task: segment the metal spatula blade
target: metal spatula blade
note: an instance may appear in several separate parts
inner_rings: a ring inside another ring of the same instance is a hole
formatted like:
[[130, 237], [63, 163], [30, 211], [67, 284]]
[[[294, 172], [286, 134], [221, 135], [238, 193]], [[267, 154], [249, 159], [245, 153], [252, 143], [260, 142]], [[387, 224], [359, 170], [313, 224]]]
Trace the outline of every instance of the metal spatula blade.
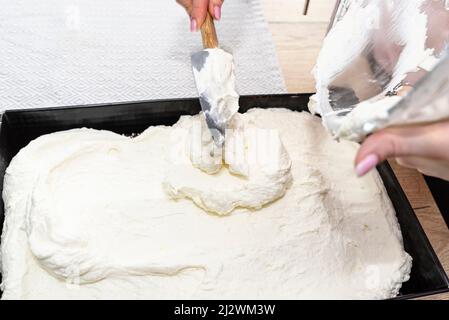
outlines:
[[202, 72], [208, 72], [209, 75], [213, 75], [216, 70], [223, 69], [213, 64], [222, 63], [222, 62], [215, 59], [211, 59], [209, 50], [218, 49], [218, 41], [214, 23], [212, 16], [208, 12], [206, 19], [201, 28], [203, 47], [205, 50], [195, 53], [191, 56], [191, 60], [196, 84], [198, 90], [199, 98], [202, 110], [205, 116], [206, 122], [215, 143], [219, 148], [223, 145], [225, 138], [225, 132], [228, 119], [220, 112], [220, 106], [216, 105], [218, 101], [222, 101], [221, 97], [212, 97], [213, 94], [221, 90], [214, 90], [213, 86], [221, 85], [220, 83], [214, 82], [212, 78], [204, 77], [200, 77]]
[[223, 119], [218, 119], [217, 113], [213, 113], [211, 109], [215, 109], [212, 105], [213, 102], [209, 100], [206, 94], [207, 90], [203, 89], [207, 87], [207, 83], [202, 83], [202, 80], [198, 76], [206, 65], [209, 56], [209, 52], [205, 50], [199, 52], [195, 53], [191, 56], [191, 61], [194, 73], [195, 81], [198, 91], [201, 108], [205, 116], [207, 126], [209, 129], [216, 145], [220, 147], [223, 145], [225, 138], [225, 126], [226, 124]]

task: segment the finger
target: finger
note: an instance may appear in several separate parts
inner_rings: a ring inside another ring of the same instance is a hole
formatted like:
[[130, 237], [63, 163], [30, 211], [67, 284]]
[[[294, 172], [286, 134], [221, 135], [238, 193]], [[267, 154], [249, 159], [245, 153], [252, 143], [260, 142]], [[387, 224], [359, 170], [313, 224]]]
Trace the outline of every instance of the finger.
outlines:
[[400, 165], [404, 167], [413, 169], [424, 168], [429, 166], [429, 163], [434, 163], [438, 162], [438, 160], [430, 159], [422, 157], [412, 156], [408, 157], [400, 157], [396, 158], [396, 162]]
[[418, 162], [416, 161], [417, 157], [398, 157], [395, 159], [398, 164], [403, 167], [412, 169], [416, 169], [417, 167]]
[[443, 179], [449, 181], [449, 167], [448, 162], [438, 161], [432, 162], [428, 161], [430, 162], [426, 162], [423, 166], [417, 168], [418, 171], [423, 174], [429, 176]]
[[395, 156], [399, 157], [407, 155], [405, 151], [407, 147], [403, 137], [400, 133], [392, 131], [385, 130], [376, 133], [367, 138], [362, 145], [355, 159], [356, 171], [357, 175], [361, 177], [373, 169], [380, 163], [389, 157]]
[[187, 12], [190, 17], [190, 15], [192, 10], [193, 4], [193, 0], [176, 0], [177, 3], [183, 7]]
[[386, 129], [376, 133], [366, 139], [359, 151], [356, 158], [356, 171], [359, 176], [364, 175], [381, 162], [392, 157], [408, 157], [413, 156], [431, 158], [438, 158], [444, 156], [441, 151], [444, 150], [444, 145], [449, 148], [449, 143], [443, 140], [449, 131], [449, 126], [445, 123], [429, 125]]
[[193, 0], [176, 0], [177, 3], [181, 5], [185, 9], [187, 13], [190, 17], [190, 31], [193, 32], [197, 30], [197, 24], [196, 20], [193, 20], [191, 14], [192, 14], [193, 6]]
[[221, 10], [224, 0], [210, 0], [209, 3], [209, 11], [212, 16], [216, 20], [220, 20], [221, 18]]
[[193, 0], [193, 3], [191, 13], [191, 31], [198, 31], [201, 27], [205, 20], [207, 12], [209, 0]]
[[439, 160], [420, 157], [404, 157], [396, 159], [399, 165], [415, 169], [424, 174], [428, 176], [437, 177], [442, 178], [449, 181], [449, 161], [445, 160]]

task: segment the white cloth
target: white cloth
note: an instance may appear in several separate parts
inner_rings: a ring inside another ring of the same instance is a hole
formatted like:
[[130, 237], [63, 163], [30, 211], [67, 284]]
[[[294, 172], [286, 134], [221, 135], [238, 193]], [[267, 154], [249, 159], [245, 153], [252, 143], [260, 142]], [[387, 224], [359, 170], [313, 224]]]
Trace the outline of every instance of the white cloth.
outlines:
[[[200, 33], [192, 34], [189, 30], [189, 21], [183, 9], [173, 0], [16, 0], [0, 0], [0, 111], [7, 109], [77, 105], [121, 101], [191, 97], [197, 96], [190, 61], [191, 53], [202, 50]], [[285, 86], [271, 37], [258, 0], [228, 0], [223, 8], [223, 21], [216, 23], [221, 46], [235, 55], [237, 84], [239, 94], [284, 93]]]

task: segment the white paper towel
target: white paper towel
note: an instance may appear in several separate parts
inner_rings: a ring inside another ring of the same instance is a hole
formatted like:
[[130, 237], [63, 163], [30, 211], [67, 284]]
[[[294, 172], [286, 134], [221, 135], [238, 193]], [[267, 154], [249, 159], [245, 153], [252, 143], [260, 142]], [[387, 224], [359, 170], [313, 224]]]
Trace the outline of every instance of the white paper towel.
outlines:
[[[120, 101], [191, 97], [197, 96], [190, 64], [190, 54], [201, 49], [200, 33], [192, 34], [189, 30], [189, 22], [184, 10], [171, 0], [0, 0], [0, 111], [8, 109], [78, 105]], [[235, 55], [238, 92], [244, 94], [284, 93], [285, 86], [271, 37], [258, 0], [229, 0], [224, 4], [222, 21], [216, 24], [221, 46]]]

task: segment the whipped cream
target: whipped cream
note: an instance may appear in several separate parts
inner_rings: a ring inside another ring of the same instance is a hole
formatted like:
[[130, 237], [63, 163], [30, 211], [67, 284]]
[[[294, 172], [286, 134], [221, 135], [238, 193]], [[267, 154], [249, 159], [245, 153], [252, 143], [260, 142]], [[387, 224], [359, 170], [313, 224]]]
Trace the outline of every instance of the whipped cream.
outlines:
[[[224, 150], [215, 147], [208, 129], [204, 124], [202, 117], [183, 119], [174, 126], [175, 130], [185, 130], [190, 135], [181, 134], [178, 145], [180, 149], [177, 153], [174, 149], [176, 155], [164, 182], [165, 189], [172, 199], [189, 198], [200, 207], [209, 212], [224, 215], [231, 213], [236, 208], [260, 209], [265, 205], [276, 200], [285, 194], [292, 178], [291, 173], [291, 160], [280, 138], [279, 131], [260, 128], [250, 123], [246, 123], [239, 117], [233, 119], [231, 129], [226, 130]], [[199, 163], [199, 168], [210, 174], [205, 174], [191, 164]], [[208, 142], [206, 148], [202, 148], [204, 140]], [[197, 148], [193, 147], [197, 143]], [[185, 159], [181, 160], [182, 155]]]
[[[358, 147], [354, 142], [335, 142], [321, 125], [320, 120], [308, 114], [281, 109], [269, 110], [256, 109], [238, 116], [245, 126], [244, 137], [250, 136], [249, 128], [260, 128], [278, 133], [285, 153], [279, 144], [280, 166], [254, 166], [249, 160], [248, 175], [232, 175], [225, 166], [214, 176], [192, 166], [186, 153], [189, 128], [199, 121], [199, 117], [182, 117], [174, 127], [151, 127], [134, 139], [105, 131], [78, 129], [45, 135], [33, 141], [14, 157], [5, 175], [3, 195], [6, 210], [1, 245], [1, 260], [3, 299], [140, 299], [298, 299], [302, 298], [375, 299], [394, 297], [410, 273], [411, 259], [403, 248], [401, 234], [392, 205], [377, 172], [359, 180], [353, 172], [352, 161]], [[276, 178], [280, 168], [287, 170], [289, 162], [286, 155], [292, 160], [285, 195], [255, 211], [243, 205], [224, 216], [206, 213], [195, 200], [181, 198], [175, 201], [166, 192], [164, 185], [168, 182], [167, 177], [174, 170], [188, 182], [191, 176], [202, 177], [184, 188], [194, 187], [202, 192], [213, 183], [215, 189], [239, 201], [247, 201], [248, 193], [240, 195], [231, 193], [239, 183], [252, 187], [266, 181], [272, 189], [271, 173]], [[252, 144], [248, 139], [249, 149], [247, 155], [251, 154]], [[187, 170], [176, 170], [177, 165]]]

